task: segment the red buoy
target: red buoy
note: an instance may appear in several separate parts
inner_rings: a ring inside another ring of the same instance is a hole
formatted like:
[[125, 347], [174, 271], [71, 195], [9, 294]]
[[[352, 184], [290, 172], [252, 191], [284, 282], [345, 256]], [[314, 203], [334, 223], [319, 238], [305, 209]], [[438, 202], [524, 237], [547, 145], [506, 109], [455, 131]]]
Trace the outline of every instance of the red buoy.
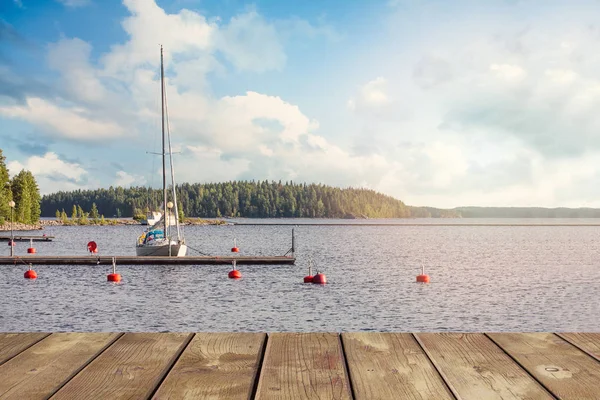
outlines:
[[97, 253], [97, 245], [95, 241], [91, 241], [87, 243], [87, 247], [89, 252], [92, 253]]
[[326, 284], [327, 282], [327, 280], [325, 274], [321, 273], [317, 273], [313, 278], [312, 283], [317, 284]]
[[242, 275], [240, 271], [236, 269], [236, 260], [233, 260], [232, 265], [233, 263], [233, 267], [232, 271], [229, 272], [228, 277], [231, 279], [239, 279], [243, 276]]
[[229, 272], [228, 277], [231, 279], [240, 279], [242, 276], [241, 272], [238, 270], [233, 270]]
[[36, 279], [37, 277], [37, 273], [33, 270], [31, 268], [31, 264], [29, 270], [27, 270], [24, 274], [24, 278], [27, 279]]
[[310, 258], [309, 260], [308, 275], [304, 277], [304, 283], [312, 283], [314, 278], [312, 274], [312, 261]]
[[32, 239], [30, 239], [30, 246], [27, 250], [27, 253], [31, 254], [35, 254], [36, 253], [36, 249], [34, 248], [32, 243]]
[[430, 277], [424, 273], [424, 267], [422, 264], [422, 270], [420, 275], [417, 275], [416, 280], [417, 283], [429, 283], [430, 281]]
[[236, 243], [236, 239], [234, 237], [234, 247], [231, 248], [231, 252], [233, 253], [237, 253], [239, 252], [239, 248], [238, 248]]
[[110, 282], [120, 282], [121, 280], [121, 275], [117, 273], [116, 272], [116, 261], [115, 257], [112, 258], [113, 272], [107, 275], [107, 281]]

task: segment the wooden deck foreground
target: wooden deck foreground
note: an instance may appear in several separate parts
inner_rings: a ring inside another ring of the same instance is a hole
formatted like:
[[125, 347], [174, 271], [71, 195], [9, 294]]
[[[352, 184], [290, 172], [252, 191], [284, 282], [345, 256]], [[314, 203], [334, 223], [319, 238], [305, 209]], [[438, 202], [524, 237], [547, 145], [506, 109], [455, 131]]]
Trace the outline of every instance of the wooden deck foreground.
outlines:
[[[295, 264], [296, 257], [282, 256], [196, 256], [174, 257], [130, 256], [114, 256], [117, 265], [213, 265], [232, 264], [233, 260], [238, 264], [272, 265]], [[0, 265], [15, 265], [19, 264], [48, 265], [112, 265], [112, 260], [113, 256], [17, 256], [13, 257], [7, 256], [0, 256]]]
[[291, 399], [559, 399], [600, 399], [600, 333], [468, 333], [343, 333], [195, 333], [0, 333], [0, 398], [5, 399]]

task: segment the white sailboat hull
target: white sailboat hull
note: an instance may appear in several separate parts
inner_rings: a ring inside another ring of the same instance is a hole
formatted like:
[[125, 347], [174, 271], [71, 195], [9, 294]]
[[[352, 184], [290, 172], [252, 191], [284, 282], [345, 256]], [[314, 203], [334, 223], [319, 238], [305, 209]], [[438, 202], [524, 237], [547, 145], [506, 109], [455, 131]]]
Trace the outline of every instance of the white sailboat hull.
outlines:
[[[140, 245], [136, 246], [136, 256], [163, 256], [182, 257], [186, 255], [187, 251], [187, 246], [184, 244], [171, 244], [170, 247], [167, 243], [162, 245]], [[169, 246], [170, 248], [170, 254], [169, 251]]]

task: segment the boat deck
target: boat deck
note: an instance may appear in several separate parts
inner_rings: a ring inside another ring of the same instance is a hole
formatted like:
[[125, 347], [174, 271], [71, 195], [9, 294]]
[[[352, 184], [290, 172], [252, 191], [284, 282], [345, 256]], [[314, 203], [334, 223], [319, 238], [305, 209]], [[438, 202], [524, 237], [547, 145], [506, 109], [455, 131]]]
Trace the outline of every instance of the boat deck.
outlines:
[[232, 264], [234, 259], [238, 265], [247, 265], [251, 264], [260, 265], [272, 265], [295, 264], [296, 257], [282, 256], [198, 256], [170, 257], [164, 256], [160, 257], [144, 256], [102, 256], [94, 255], [92, 256], [17, 256], [13, 257], [7, 256], [0, 256], [0, 265], [15, 265], [22, 264], [43, 265], [112, 265], [112, 258], [114, 257], [117, 265], [213, 265]]
[[0, 398], [37, 399], [168, 399], [425, 399], [578, 399], [600, 399], [600, 333], [415, 333], [369, 333], [360, 333], [160, 333], [0, 333]]

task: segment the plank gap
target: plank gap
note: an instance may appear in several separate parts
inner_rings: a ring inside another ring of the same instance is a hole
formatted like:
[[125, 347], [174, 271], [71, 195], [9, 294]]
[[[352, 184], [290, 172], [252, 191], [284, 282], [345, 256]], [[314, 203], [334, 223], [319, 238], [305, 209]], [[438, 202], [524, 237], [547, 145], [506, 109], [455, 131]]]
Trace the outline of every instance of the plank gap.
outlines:
[[266, 333], [264, 338], [263, 343], [259, 352], [259, 359], [257, 363], [257, 369], [255, 373], [254, 378], [252, 390], [250, 394], [249, 399], [255, 399], [258, 389], [259, 382], [262, 372], [263, 368], [263, 364], [269, 339], [269, 334]]
[[559, 333], [553, 333], [557, 336], [568, 343], [577, 348], [591, 357], [597, 361], [600, 362], [600, 358], [595, 355], [573, 341]]
[[514, 357], [508, 352], [487, 333], [482, 333], [495, 345], [505, 354], [509, 357], [528, 375], [536, 382], [551, 396], [558, 400], [560, 400], [559, 396], [553, 392], [542, 382], [538, 379], [526, 368]]
[[[22, 349], [20, 350], [15, 354], [11, 356], [3, 361], [0, 362], [0, 366], [7, 362], [11, 360], [20, 354], [46, 338], [51, 335], [51, 333], [47, 333], [42, 336], [31, 343]], [[29, 334], [25, 332], [18, 332], [20, 333], [15, 332], [15, 334]], [[30, 333], [34, 333], [36, 332], [32, 332]]]
[[171, 361], [171, 363], [167, 365], [164, 372], [162, 377], [160, 377], [157, 384], [153, 390], [147, 398], [148, 399], [152, 399], [155, 395], [167, 377], [169, 373], [187, 348], [196, 334], [192, 332], [175, 355]]
[[341, 349], [341, 353], [342, 361], [344, 366], [347, 379], [351, 394], [352, 399], [356, 399], [356, 394], [355, 390], [350, 373], [349, 367], [346, 355], [346, 352], [343, 335], [339, 334], [339, 337]]
[[413, 337], [432, 365], [437, 372], [441, 379], [449, 390], [452, 395], [457, 400], [463, 400], [455, 389], [450, 383], [448, 379], [441, 369], [441, 368], [423, 344], [420, 339], [415, 333], [411, 333], [412, 337]]

